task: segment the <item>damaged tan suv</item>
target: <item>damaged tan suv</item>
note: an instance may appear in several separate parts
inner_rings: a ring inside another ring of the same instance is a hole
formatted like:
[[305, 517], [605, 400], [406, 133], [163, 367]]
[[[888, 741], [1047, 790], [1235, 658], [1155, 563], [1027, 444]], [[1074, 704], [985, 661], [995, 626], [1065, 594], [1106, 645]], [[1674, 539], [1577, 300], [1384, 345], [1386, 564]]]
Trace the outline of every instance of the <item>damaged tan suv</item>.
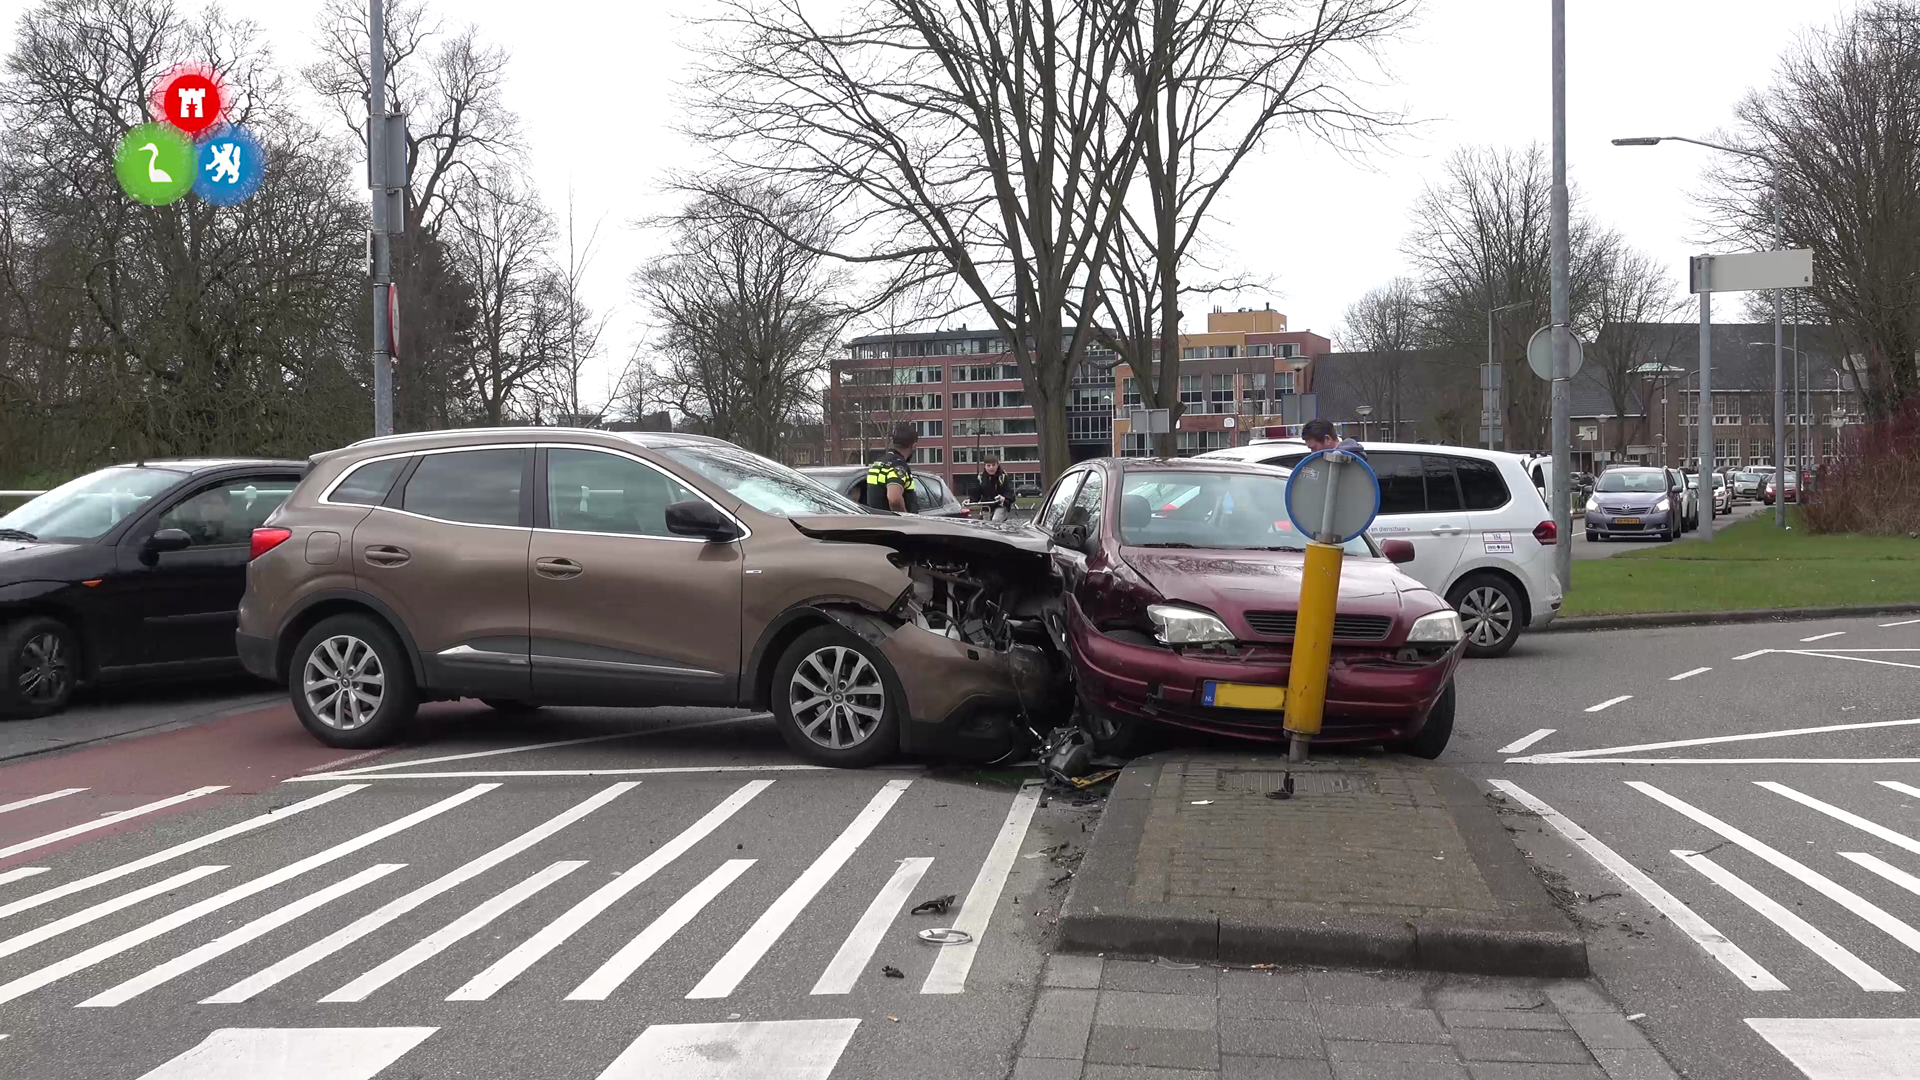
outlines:
[[872, 513], [788, 468], [718, 440], [686, 435], [535, 428], [469, 430], [376, 438], [315, 457], [297, 488], [255, 534], [236, 641], [248, 671], [286, 684], [302, 725], [328, 745], [360, 749], [395, 740], [423, 700], [476, 697], [505, 712], [555, 705], [699, 705], [770, 709], [792, 750], [814, 763], [862, 767], [900, 751], [987, 759], [1008, 752], [1030, 728], [1027, 716], [1057, 713], [1069, 688], [1043, 618], [1057, 591], [1044, 539], [1021, 531]]

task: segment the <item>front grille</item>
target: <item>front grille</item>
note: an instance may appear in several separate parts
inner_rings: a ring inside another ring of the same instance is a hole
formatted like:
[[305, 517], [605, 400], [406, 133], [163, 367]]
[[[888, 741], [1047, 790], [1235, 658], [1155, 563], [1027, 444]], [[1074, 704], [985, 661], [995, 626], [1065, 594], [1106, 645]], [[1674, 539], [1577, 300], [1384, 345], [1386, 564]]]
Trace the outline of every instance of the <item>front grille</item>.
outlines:
[[1603, 504], [1602, 511], [1611, 515], [1630, 515], [1651, 513], [1651, 511], [1628, 506], [1607, 506]]
[[[1391, 617], [1371, 615], [1336, 615], [1334, 622], [1334, 638], [1352, 641], [1380, 641], [1388, 637], [1393, 623]], [[1273, 637], [1293, 637], [1295, 630], [1296, 614], [1292, 612], [1248, 612], [1245, 617], [1249, 625], [1257, 634]]]

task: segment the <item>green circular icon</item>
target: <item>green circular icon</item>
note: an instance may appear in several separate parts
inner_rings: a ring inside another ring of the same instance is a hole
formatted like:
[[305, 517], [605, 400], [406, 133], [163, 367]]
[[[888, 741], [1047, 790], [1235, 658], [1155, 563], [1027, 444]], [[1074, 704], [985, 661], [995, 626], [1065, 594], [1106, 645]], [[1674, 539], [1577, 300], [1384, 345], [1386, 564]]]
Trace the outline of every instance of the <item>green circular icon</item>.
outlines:
[[134, 128], [121, 140], [114, 160], [115, 172], [121, 186], [133, 199], [149, 205], [163, 206], [179, 199], [191, 189], [198, 170], [198, 146], [170, 124], [146, 123]]

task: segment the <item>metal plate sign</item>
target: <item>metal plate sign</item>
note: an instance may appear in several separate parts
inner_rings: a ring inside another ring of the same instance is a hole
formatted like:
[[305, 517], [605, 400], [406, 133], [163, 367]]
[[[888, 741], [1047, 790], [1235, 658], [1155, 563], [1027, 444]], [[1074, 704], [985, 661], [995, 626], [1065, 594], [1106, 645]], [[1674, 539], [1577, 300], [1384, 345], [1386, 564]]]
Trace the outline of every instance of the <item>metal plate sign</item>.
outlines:
[[1780, 250], [1694, 257], [1690, 262], [1690, 292], [1733, 292], [1810, 287], [1813, 274], [1812, 249], [1785, 249]]
[[[1380, 499], [1378, 478], [1362, 456], [1336, 451], [1316, 451], [1294, 466], [1285, 491], [1287, 513], [1292, 524], [1302, 535], [1325, 542], [1345, 543], [1365, 532], [1378, 513]], [[1340, 460], [1328, 460], [1335, 453]]]
[[[1530, 338], [1527, 347], [1527, 355], [1530, 368], [1539, 378], [1553, 379], [1552, 364], [1551, 326], [1539, 328]], [[1583, 347], [1579, 337], [1566, 330], [1569, 342], [1568, 353], [1568, 369], [1563, 377], [1570, 378], [1577, 374], [1583, 362]]]

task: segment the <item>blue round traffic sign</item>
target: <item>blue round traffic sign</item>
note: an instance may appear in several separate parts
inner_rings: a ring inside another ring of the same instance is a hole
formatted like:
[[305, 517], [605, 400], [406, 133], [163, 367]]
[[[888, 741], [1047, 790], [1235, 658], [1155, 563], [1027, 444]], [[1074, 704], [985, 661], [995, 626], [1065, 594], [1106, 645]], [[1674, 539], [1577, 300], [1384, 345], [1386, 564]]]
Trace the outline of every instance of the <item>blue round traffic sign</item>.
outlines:
[[199, 169], [193, 182], [193, 190], [203, 202], [218, 206], [233, 206], [249, 198], [258, 188], [264, 176], [264, 153], [259, 142], [251, 133], [236, 125], [227, 125], [200, 144]]
[[[1295, 529], [1308, 538], [1323, 541], [1329, 533], [1340, 544], [1361, 535], [1371, 524], [1380, 509], [1379, 480], [1363, 456], [1349, 452], [1318, 451], [1309, 455], [1293, 467], [1285, 492], [1287, 512]], [[1344, 460], [1328, 461], [1328, 454], [1340, 453]]]

